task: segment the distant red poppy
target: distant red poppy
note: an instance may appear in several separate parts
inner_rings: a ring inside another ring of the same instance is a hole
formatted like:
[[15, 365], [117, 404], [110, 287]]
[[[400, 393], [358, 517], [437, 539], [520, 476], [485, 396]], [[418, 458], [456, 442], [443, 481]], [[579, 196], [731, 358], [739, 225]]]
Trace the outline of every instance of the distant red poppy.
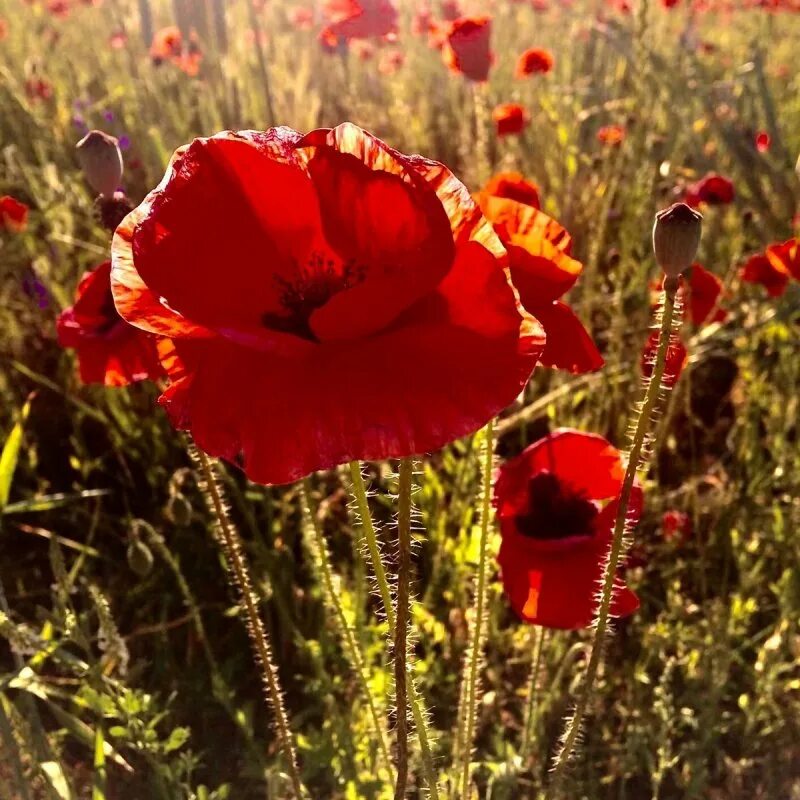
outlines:
[[4, 18], [0, 18], [0, 42], [7, 38], [8, 34], [9, 27], [7, 22]]
[[109, 44], [112, 49], [123, 49], [127, 45], [128, 39], [127, 35], [123, 30], [118, 30], [111, 34], [109, 38]]
[[472, 81], [482, 82], [487, 81], [493, 58], [490, 48], [491, 26], [491, 18], [487, 16], [461, 17], [451, 24], [443, 49], [443, 58], [445, 63], [452, 71], [460, 73]]
[[756, 150], [760, 153], [765, 153], [769, 151], [771, 144], [771, 138], [768, 132], [764, 131], [760, 131], [756, 134], [755, 141]]
[[[670, 336], [662, 382], [664, 386], [671, 387], [676, 384], [688, 359], [688, 352], [683, 342], [677, 334], [673, 333]], [[640, 367], [643, 377], [648, 378], [652, 376], [660, 337], [659, 331], [655, 330], [650, 333], [642, 353], [640, 363]]]
[[113, 289], [119, 313], [136, 326], [174, 339], [182, 363], [170, 366], [171, 384], [161, 399], [176, 427], [190, 430], [201, 449], [240, 464], [253, 481], [281, 484], [352, 459], [378, 459], [427, 452], [478, 428], [512, 401], [526, 383], [544, 344], [541, 328], [519, 309], [502, 265], [503, 247], [463, 185], [441, 163], [402, 154], [350, 123], [304, 135], [283, 126], [266, 132], [225, 132], [178, 149], [160, 185], [118, 227], [113, 242]]
[[391, 75], [395, 73], [402, 67], [405, 62], [405, 54], [400, 50], [394, 49], [383, 53], [378, 64], [378, 72], [384, 75]]
[[48, 0], [46, 8], [51, 15], [62, 19], [68, 17], [70, 10], [70, 4], [65, 0]]
[[769, 246], [766, 251], [766, 256], [772, 265], [778, 269], [784, 269], [797, 280], [800, 280], [800, 243], [797, 238], [792, 238], [787, 241]]
[[346, 40], [385, 36], [397, 31], [398, 12], [391, 0], [324, 0], [323, 13], [329, 23], [325, 30], [332, 36]]
[[692, 521], [688, 514], [675, 510], [667, 510], [662, 517], [662, 534], [665, 540], [680, 543], [685, 543], [690, 537], [692, 533]]
[[520, 172], [502, 172], [494, 175], [486, 184], [481, 191], [481, 196], [489, 197], [493, 196], [511, 199], [523, 204], [531, 206], [536, 209], [540, 209], [540, 200], [538, 186], [524, 177]]
[[[494, 494], [502, 540], [498, 558], [504, 591], [513, 609], [526, 622], [556, 629], [576, 629], [590, 626], [596, 610], [598, 590], [618, 511], [625, 466], [620, 452], [601, 436], [570, 429], [560, 429], [532, 444], [521, 455], [500, 466]], [[617, 577], [610, 613], [616, 617], [628, 616], [639, 608], [638, 597]], [[627, 518], [634, 525], [641, 515], [642, 495], [640, 487], [634, 486]]]
[[497, 136], [502, 136], [522, 133], [528, 122], [528, 116], [523, 106], [517, 103], [504, 103], [496, 106], [492, 112], [492, 118], [495, 124]]
[[8, 231], [14, 233], [18, 233], [24, 231], [27, 226], [29, 207], [25, 204], [8, 195], [0, 197], [0, 231]]
[[314, 18], [313, 9], [302, 6], [298, 6], [290, 9], [288, 16], [289, 21], [292, 26], [299, 30], [310, 30], [313, 26]]
[[624, 141], [626, 134], [626, 130], [624, 126], [616, 124], [601, 127], [598, 131], [597, 136], [598, 141], [607, 146], [615, 146], [619, 145]]
[[410, 27], [412, 35], [421, 36], [427, 35], [430, 32], [433, 19], [432, 11], [428, 5], [420, 5], [414, 12], [411, 21]]
[[661, 0], [662, 4], [665, 8], [670, 9], [677, 6], [680, 2], [680, 0]]
[[546, 345], [541, 357], [541, 364], [575, 373], [594, 371], [603, 366], [604, 361], [591, 337], [570, 307], [558, 299], [574, 285], [584, 266], [570, 256], [572, 239], [566, 230], [554, 220], [535, 208], [511, 200], [481, 194], [480, 199], [482, 211], [493, 224], [508, 253], [507, 258], [513, 284], [518, 291], [521, 303], [543, 326], [547, 335]]
[[689, 269], [688, 280], [684, 277], [682, 293], [688, 294], [688, 313], [693, 325], [697, 326], [724, 321], [728, 316], [727, 311], [717, 306], [723, 288], [721, 279], [698, 263], [695, 263]]
[[769, 259], [765, 254], [756, 254], [751, 257], [741, 269], [740, 276], [744, 282], [755, 283], [759, 284], [765, 288], [770, 296], [775, 297], [781, 296], [785, 292], [790, 278], [788, 270], [780, 261]]
[[733, 183], [728, 179], [716, 173], [709, 173], [700, 180], [690, 186], [686, 189], [685, 202], [692, 207], [696, 207], [702, 203], [710, 205], [722, 205], [731, 203], [735, 195]]
[[[147, 379], [156, 380], [164, 376], [165, 372], [160, 363], [157, 338], [128, 324], [116, 311], [110, 285], [111, 262], [107, 261], [84, 275], [78, 286], [75, 304], [61, 313], [57, 323], [58, 338], [62, 347], [76, 349], [81, 381], [87, 384], [97, 383], [116, 387]], [[160, 344], [166, 351], [167, 341]]]
[[165, 60], [177, 59], [182, 55], [183, 39], [180, 29], [176, 26], [167, 26], [157, 31], [154, 35], [150, 49], [150, 55], [154, 62], [158, 64]]
[[25, 81], [25, 92], [28, 99], [34, 102], [39, 101], [45, 101], [50, 100], [53, 96], [53, 88], [50, 82], [38, 77], [31, 77]]
[[554, 64], [554, 59], [551, 53], [547, 50], [539, 48], [529, 48], [521, 54], [517, 62], [515, 72], [516, 78], [525, 78], [535, 74], [544, 74], [550, 72]]

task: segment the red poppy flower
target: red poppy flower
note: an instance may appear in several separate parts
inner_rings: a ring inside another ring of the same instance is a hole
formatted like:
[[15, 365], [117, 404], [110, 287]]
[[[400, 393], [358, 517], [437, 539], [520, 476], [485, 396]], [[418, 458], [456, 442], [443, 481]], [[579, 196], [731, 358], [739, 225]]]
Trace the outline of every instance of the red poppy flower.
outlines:
[[75, 349], [78, 357], [80, 378], [85, 384], [97, 383], [116, 387], [147, 379], [157, 380], [166, 374], [159, 361], [159, 346], [164, 356], [170, 348], [166, 340], [159, 342], [157, 338], [126, 323], [116, 310], [110, 284], [111, 262], [107, 261], [84, 275], [78, 286], [75, 304], [60, 314], [57, 324], [59, 342], [63, 347]]
[[665, 540], [680, 543], [684, 543], [690, 538], [692, 531], [692, 521], [688, 514], [675, 510], [667, 510], [662, 517], [662, 534]]
[[482, 82], [487, 81], [493, 58], [490, 48], [491, 26], [491, 18], [487, 16], [461, 17], [451, 24], [443, 49], [443, 58], [445, 63], [452, 71], [460, 73], [472, 81]]
[[[624, 465], [620, 452], [601, 436], [568, 429], [561, 429], [535, 442], [520, 455], [500, 466], [494, 494], [502, 540], [498, 558], [504, 590], [513, 609], [526, 622], [559, 629], [578, 629], [590, 625], [596, 611], [598, 588], [614, 528], [624, 474]], [[630, 616], [639, 606], [638, 597], [617, 577], [610, 613], [617, 617]], [[627, 518], [634, 525], [641, 514], [642, 496], [639, 486], [634, 486]]]
[[423, 36], [430, 32], [433, 21], [432, 11], [428, 5], [421, 5], [415, 11], [412, 17], [410, 27], [412, 35]]
[[459, 0], [441, 0], [440, 7], [443, 19], [449, 22], [455, 21], [462, 16], [461, 6]]
[[65, 0], [50, 0], [47, 4], [47, 11], [54, 16], [62, 19], [68, 17], [70, 10], [70, 4]]
[[158, 64], [165, 60], [170, 60], [180, 58], [183, 47], [183, 38], [180, 29], [176, 26], [167, 26], [157, 31], [154, 35], [150, 49], [150, 55], [154, 62]]
[[602, 368], [604, 361], [591, 337], [570, 307], [558, 299], [573, 286], [584, 266], [570, 256], [572, 239], [567, 231], [554, 220], [536, 209], [509, 199], [482, 195], [480, 199], [482, 211], [493, 224], [508, 253], [507, 258], [513, 284], [517, 290], [522, 304], [543, 326], [547, 335], [546, 345], [540, 361], [545, 366], [563, 369], [573, 373], [582, 373]]
[[626, 134], [625, 126], [615, 124], [601, 127], [597, 134], [597, 138], [603, 145], [614, 146], [620, 145], [624, 141]]
[[[661, 383], [669, 388], [675, 385], [688, 359], [688, 352], [683, 342], [677, 334], [671, 333], [668, 347], [664, 371]], [[640, 367], [643, 377], [648, 378], [652, 376], [660, 337], [659, 331], [653, 330], [650, 334], [643, 350], [640, 362]]]
[[7, 38], [9, 29], [7, 21], [3, 18], [0, 18], [0, 42]]
[[768, 132], [764, 131], [760, 131], [756, 134], [755, 141], [756, 150], [760, 153], [765, 153], [769, 151], [771, 144], [771, 138]]
[[503, 103], [495, 107], [492, 112], [492, 118], [495, 124], [497, 136], [502, 136], [512, 134], [518, 134], [522, 132], [528, 123], [528, 116], [523, 106], [517, 103]]
[[522, 53], [517, 62], [515, 73], [517, 78], [524, 78], [534, 74], [544, 74], [550, 72], [554, 64], [554, 59], [551, 53], [547, 50], [539, 48], [530, 48]]
[[161, 398], [176, 426], [190, 430], [200, 447], [213, 455], [241, 462], [251, 480], [281, 484], [352, 459], [380, 459], [430, 451], [474, 430], [510, 403], [524, 386], [544, 345], [541, 329], [519, 310], [501, 263], [503, 248], [464, 187], [442, 164], [398, 152], [350, 123], [304, 135], [285, 127], [264, 132], [225, 132], [178, 149], [160, 186], [117, 228], [113, 245], [113, 288], [118, 309], [131, 324], [174, 339], [182, 364], [171, 367], [172, 384]]
[[722, 205], [731, 203], [735, 195], [733, 183], [728, 179], [716, 173], [710, 173], [686, 189], [685, 202], [692, 207], [696, 207], [702, 203], [710, 205]]
[[660, 0], [663, 6], [668, 9], [675, 7], [679, 4], [680, 0]]
[[326, 0], [323, 6], [323, 13], [329, 22], [326, 31], [332, 36], [345, 40], [385, 36], [397, 31], [398, 12], [391, 0]]
[[28, 99], [34, 102], [39, 101], [46, 101], [51, 99], [53, 95], [53, 89], [52, 84], [41, 78], [33, 77], [26, 80], [25, 85], [25, 92]]
[[785, 291], [789, 281], [789, 274], [787, 269], [778, 259], [769, 259], [765, 254], [758, 254], [751, 257], [741, 269], [740, 276], [744, 282], [755, 283], [762, 285], [770, 296], [775, 297], [781, 296]]
[[25, 204], [8, 195], [0, 197], [0, 231], [6, 230], [15, 233], [23, 232], [27, 226], [29, 207]]
[[481, 197], [488, 197], [493, 196], [511, 199], [523, 204], [531, 206], [536, 209], [540, 209], [540, 200], [538, 186], [524, 177], [520, 172], [501, 172], [493, 176], [486, 184], [481, 191]]
[[127, 34], [123, 31], [114, 31], [109, 38], [109, 44], [112, 49], [118, 50], [126, 47], [128, 40]]
[[766, 257], [775, 268], [785, 270], [796, 279], [800, 281], [800, 244], [797, 238], [792, 238], [782, 243], [770, 245], [766, 251]]
[[405, 62], [405, 56], [403, 52], [399, 50], [391, 50], [382, 55], [378, 64], [378, 72], [384, 75], [391, 75], [396, 73]]
[[688, 275], [688, 281], [684, 280], [683, 292], [688, 294], [688, 306], [689, 316], [694, 326], [724, 321], [727, 317], [727, 311], [717, 307], [718, 301], [722, 292], [722, 280], [699, 264], [695, 262], [690, 268]]

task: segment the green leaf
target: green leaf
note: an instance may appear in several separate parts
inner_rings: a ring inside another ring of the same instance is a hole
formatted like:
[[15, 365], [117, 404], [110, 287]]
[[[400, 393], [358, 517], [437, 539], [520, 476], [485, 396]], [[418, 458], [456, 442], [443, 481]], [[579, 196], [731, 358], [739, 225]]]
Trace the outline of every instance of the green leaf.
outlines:
[[39, 766], [58, 796], [64, 800], [70, 800], [74, 797], [68, 783], [62, 767], [57, 761], [41, 762]]
[[164, 748], [165, 752], [168, 753], [179, 749], [188, 741], [190, 734], [188, 729], [184, 727], [179, 727], [172, 730], [168, 739], [165, 743]]
[[105, 800], [106, 796], [106, 784], [107, 780], [106, 763], [106, 745], [104, 732], [102, 723], [98, 723], [95, 733], [94, 760], [94, 770], [93, 781], [92, 800]]
[[0, 458], [0, 513], [7, 506], [13, 477], [16, 467], [22, 442], [23, 429], [30, 410], [31, 398], [29, 398], [23, 407], [19, 418], [6, 439]]

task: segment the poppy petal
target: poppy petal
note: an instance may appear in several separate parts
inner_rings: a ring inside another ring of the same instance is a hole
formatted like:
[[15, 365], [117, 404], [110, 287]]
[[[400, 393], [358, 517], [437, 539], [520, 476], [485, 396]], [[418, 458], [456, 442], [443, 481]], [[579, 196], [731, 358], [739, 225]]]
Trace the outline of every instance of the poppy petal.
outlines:
[[545, 349], [541, 358], [542, 365], [561, 369], [577, 374], [595, 371], [604, 366], [604, 361], [593, 340], [571, 308], [563, 302], [558, 302], [531, 309], [544, 328], [547, 338]]

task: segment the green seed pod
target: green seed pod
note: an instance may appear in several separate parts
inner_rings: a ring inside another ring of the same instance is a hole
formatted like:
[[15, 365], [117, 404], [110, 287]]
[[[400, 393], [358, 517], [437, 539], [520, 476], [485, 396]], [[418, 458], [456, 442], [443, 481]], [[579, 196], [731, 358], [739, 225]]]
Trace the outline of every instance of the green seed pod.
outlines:
[[130, 543], [127, 549], [127, 557], [128, 565], [135, 574], [143, 578], [147, 576], [152, 569], [154, 558], [148, 546], [138, 538], [134, 538]]
[[677, 203], [657, 213], [653, 230], [653, 248], [657, 263], [668, 278], [676, 278], [692, 265], [700, 243], [702, 224], [702, 215], [684, 203]]
[[170, 496], [165, 507], [165, 514], [172, 523], [179, 527], [186, 527], [191, 523], [192, 515], [192, 506], [186, 497], [180, 493], [175, 493]]

